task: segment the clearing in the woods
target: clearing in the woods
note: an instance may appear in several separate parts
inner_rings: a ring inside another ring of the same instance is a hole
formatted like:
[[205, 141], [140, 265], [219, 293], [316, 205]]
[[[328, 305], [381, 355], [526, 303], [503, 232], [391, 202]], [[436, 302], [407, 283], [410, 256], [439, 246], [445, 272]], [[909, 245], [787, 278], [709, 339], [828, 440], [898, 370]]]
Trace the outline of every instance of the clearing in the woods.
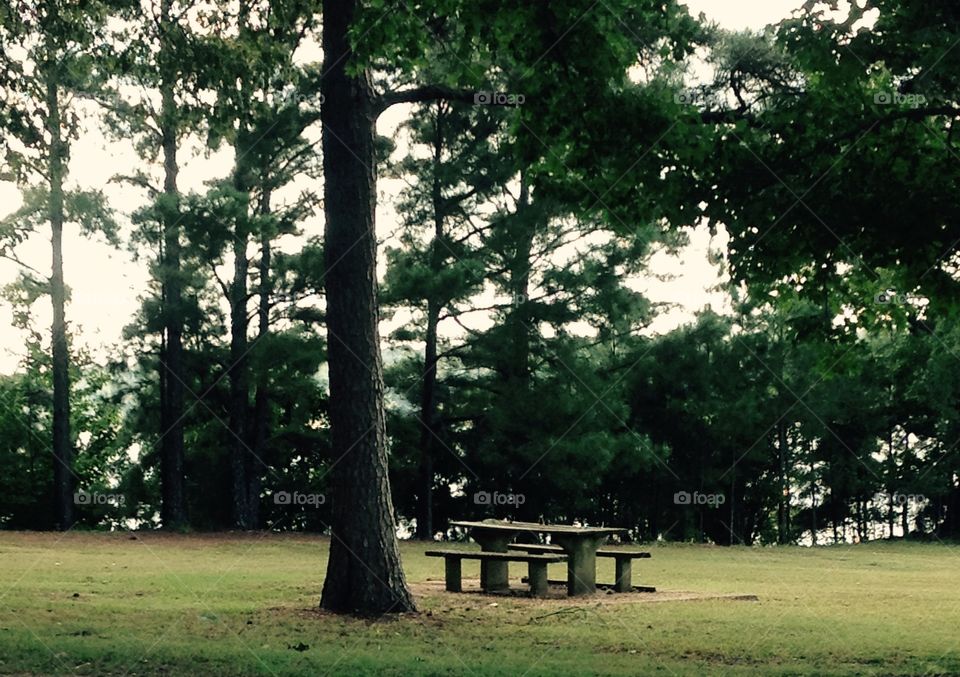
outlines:
[[[328, 539], [304, 535], [182, 535], [110, 533], [0, 533], [0, 674], [161, 675], [175, 674], [232, 675], [468, 675], [703, 674], [960, 674], [960, 548], [943, 544], [873, 543], [853, 546], [752, 548], [679, 545], [647, 546], [654, 558], [637, 563], [633, 582], [657, 586], [657, 594], [605, 595], [573, 601], [560, 595], [546, 600], [443, 592], [443, 562], [422, 555], [428, 544], [402, 543], [403, 562], [421, 613], [368, 620], [326, 614], [317, 609], [327, 555]], [[477, 581], [478, 563], [464, 562], [465, 590]], [[599, 580], [612, 579], [613, 562], [600, 561]], [[551, 565], [550, 579], [564, 577], [563, 564]]]

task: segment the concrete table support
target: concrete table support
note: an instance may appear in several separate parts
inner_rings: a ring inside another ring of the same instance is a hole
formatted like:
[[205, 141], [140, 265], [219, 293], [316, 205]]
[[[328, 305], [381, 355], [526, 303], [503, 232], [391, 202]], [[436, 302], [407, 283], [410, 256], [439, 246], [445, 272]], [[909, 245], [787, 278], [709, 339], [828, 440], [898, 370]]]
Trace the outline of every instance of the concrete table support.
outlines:
[[452, 592], [462, 592], [462, 561], [458, 558], [445, 558], [445, 590]]
[[615, 583], [614, 587], [616, 592], [632, 592], [632, 556], [615, 557]]
[[[549, 585], [547, 574], [547, 564], [564, 562], [566, 558], [563, 554], [527, 554], [505, 553], [489, 551], [472, 552], [464, 550], [428, 550], [423, 553], [429, 557], [443, 557], [445, 561], [446, 591], [451, 592], [462, 592], [462, 569], [461, 560], [466, 559], [476, 559], [488, 564], [500, 562], [526, 562], [529, 567], [529, 580], [532, 595], [536, 597], [547, 597]], [[492, 592], [490, 588], [484, 586], [484, 592]]]
[[606, 535], [593, 536], [565, 534], [553, 534], [552, 539], [561, 546], [568, 557], [568, 596], [593, 595], [596, 591], [596, 551], [607, 539]]
[[[501, 591], [509, 589], [509, 567], [507, 561], [481, 561], [481, 588], [485, 591]], [[476, 533], [472, 536], [485, 552], [507, 552], [509, 543], [512, 539], [512, 534], [492, 533]]]
[[547, 597], [549, 588], [547, 562], [536, 562], [530, 561], [528, 567], [528, 579], [533, 597]]

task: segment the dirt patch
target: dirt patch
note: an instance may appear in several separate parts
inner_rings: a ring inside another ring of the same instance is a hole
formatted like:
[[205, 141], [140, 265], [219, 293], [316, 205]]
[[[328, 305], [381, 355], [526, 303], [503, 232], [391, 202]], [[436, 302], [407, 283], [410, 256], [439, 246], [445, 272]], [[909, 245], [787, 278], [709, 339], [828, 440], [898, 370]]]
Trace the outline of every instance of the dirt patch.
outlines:
[[[413, 594], [418, 597], [442, 597], [444, 603], [454, 603], [459, 600], [467, 604], [490, 604], [506, 598], [514, 602], [533, 607], [558, 607], [560, 602], [568, 606], [572, 600], [567, 594], [566, 587], [561, 585], [550, 585], [549, 596], [545, 598], [531, 598], [526, 585], [519, 579], [511, 579], [511, 590], [498, 593], [484, 593], [480, 588], [480, 579], [463, 578], [462, 583], [463, 591], [459, 593], [446, 592], [443, 579], [431, 579], [424, 582], [410, 582], [409, 586]], [[613, 605], [657, 603], [664, 602], [717, 600], [736, 601], [760, 601], [756, 595], [731, 593], [730, 594], [667, 590], [659, 590], [655, 592], [618, 593], [601, 591], [586, 600], [591, 604]]]

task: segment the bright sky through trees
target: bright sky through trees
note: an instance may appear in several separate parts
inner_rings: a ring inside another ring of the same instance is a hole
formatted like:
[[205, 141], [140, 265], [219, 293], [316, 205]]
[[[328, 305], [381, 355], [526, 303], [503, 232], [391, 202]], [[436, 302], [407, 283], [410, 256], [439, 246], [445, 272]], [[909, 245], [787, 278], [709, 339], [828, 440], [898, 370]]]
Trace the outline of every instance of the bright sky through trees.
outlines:
[[[135, 310], [149, 277], [146, 266], [132, 260], [126, 249], [116, 250], [105, 243], [82, 238], [73, 231], [64, 233], [64, 246], [69, 255], [65, 261], [65, 278], [71, 293], [67, 314], [75, 341], [93, 350], [116, 343]], [[717, 311], [723, 307], [724, 295], [705, 291], [719, 282], [718, 270], [707, 261], [708, 250], [726, 246], [722, 234], [712, 241], [703, 229], [692, 232], [690, 245], [678, 258], [659, 253], [652, 259], [651, 276], [637, 284], [655, 302], [679, 304], [676, 309], [661, 313], [652, 324], [653, 331], [664, 332], [691, 318], [691, 313], [709, 304]], [[116, 174], [131, 174], [140, 163], [128, 143], [107, 140], [92, 117], [84, 134], [74, 144], [70, 167], [69, 184], [85, 187], [102, 187], [124, 223], [132, 210], [145, 203], [145, 195], [125, 184], [108, 183]], [[703, 13], [726, 28], [760, 28], [787, 15], [798, 4], [796, 0], [688, 0], [691, 13]], [[196, 147], [181, 159], [181, 184], [189, 190], [202, 191], [204, 182], [227, 175], [233, 158], [228, 148], [207, 157]], [[20, 358], [24, 338], [10, 327], [0, 337], [0, 373], [12, 373]], [[18, 253], [23, 260], [43, 272], [49, 268], [49, 244], [43, 231], [24, 244]], [[387, 238], [397, 223], [389, 197], [403, 186], [399, 181], [380, 180], [380, 188], [388, 197], [379, 203], [379, 238]], [[8, 183], [0, 183], [0, 213], [7, 215], [21, 204], [17, 189]], [[392, 127], [407, 114], [403, 108], [381, 118], [381, 133], [392, 133]], [[0, 286], [15, 280], [18, 271], [13, 263], [0, 260]], [[38, 303], [33, 311], [37, 326], [47, 326], [50, 320], [48, 304]], [[304, 225], [305, 236], [322, 232], [322, 216], [318, 213]], [[9, 320], [10, 306], [0, 301], [0, 314]], [[299, 247], [291, 241], [291, 252]]]

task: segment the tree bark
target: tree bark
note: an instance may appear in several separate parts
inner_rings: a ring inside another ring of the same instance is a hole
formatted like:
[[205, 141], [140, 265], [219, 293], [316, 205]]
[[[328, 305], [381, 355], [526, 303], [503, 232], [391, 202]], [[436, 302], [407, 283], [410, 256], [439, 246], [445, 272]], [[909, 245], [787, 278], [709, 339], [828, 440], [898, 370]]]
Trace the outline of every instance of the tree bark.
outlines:
[[354, 67], [347, 33], [358, 7], [356, 0], [323, 0], [323, 28], [324, 76], [321, 81], [323, 138], [325, 233], [325, 278], [327, 313], [331, 438], [334, 467], [331, 473], [332, 539], [320, 606], [331, 611], [365, 615], [416, 610], [401, 565], [389, 481], [385, 434], [384, 391], [378, 325], [376, 262], [374, 145], [376, 116], [369, 72], [347, 73], [348, 66]]
[[51, 229], [52, 261], [51, 294], [53, 315], [52, 330], [52, 369], [53, 391], [52, 450], [54, 459], [54, 518], [57, 529], [67, 530], [74, 524], [73, 469], [73, 452], [70, 428], [69, 375], [69, 355], [66, 331], [62, 239], [64, 220], [63, 188], [65, 151], [62, 137], [59, 89], [56, 75], [52, 74], [48, 77], [46, 89], [47, 118], [46, 123], [50, 141], [49, 166], [49, 218]]
[[164, 42], [160, 57], [161, 83], [161, 100], [160, 123], [164, 172], [163, 192], [167, 201], [163, 210], [163, 235], [164, 261], [162, 278], [163, 294], [166, 303], [164, 309], [165, 353], [161, 359], [166, 389], [166, 421], [162, 422], [161, 439], [161, 521], [164, 528], [177, 529], [186, 523], [184, 488], [184, 379], [182, 339], [183, 327], [180, 227], [177, 206], [179, 195], [177, 185], [178, 170], [177, 155], [177, 108], [174, 96], [175, 68], [171, 51], [164, 36], [170, 35], [172, 28], [170, 16], [172, 0], [164, 0], [161, 5], [160, 33]]

